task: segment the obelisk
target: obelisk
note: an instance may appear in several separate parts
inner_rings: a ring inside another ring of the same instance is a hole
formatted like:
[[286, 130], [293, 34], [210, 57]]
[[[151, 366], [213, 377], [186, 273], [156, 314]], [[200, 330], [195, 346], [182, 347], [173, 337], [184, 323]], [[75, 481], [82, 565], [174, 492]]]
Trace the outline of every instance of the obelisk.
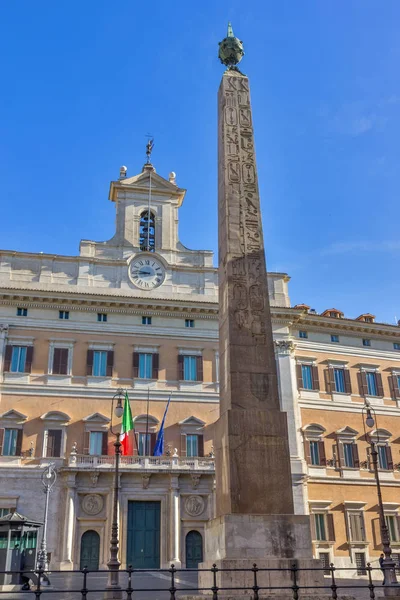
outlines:
[[[304, 566], [312, 566], [312, 547], [308, 515], [294, 515], [288, 434], [286, 414], [280, 410], [276, 363], [273, 340], [254, 142], [253, 123], [248, 78], [236, 67], [244, 54], [242, 42], [234, 37], [230, 24], [227, 37], [220, 43], [219, 58], [228, 67], [223, 76], [218, 93], [218, 200], [219, 222], [219, 302], [220, 386], [220, 416], [215, 426], [214, 438], [216, 462], [216, 517], [207, 523], [205, 534], [205, 568], [215, 562], [219, 568], [250, 568], [255, 561], [259, 567], [290, 567], [294, 559], [301, 560]], [[219, 574], [221, 587], [234, 587], [250, 579], [242, 572]], [[280, 586], [283, 577], [290, 586], [288, 572], [274, 574], [273, 580]], [[200, 584], [206, 586], [206, 574], [200, 574]], [[307, 581], [316, 581], [310, 574]]]

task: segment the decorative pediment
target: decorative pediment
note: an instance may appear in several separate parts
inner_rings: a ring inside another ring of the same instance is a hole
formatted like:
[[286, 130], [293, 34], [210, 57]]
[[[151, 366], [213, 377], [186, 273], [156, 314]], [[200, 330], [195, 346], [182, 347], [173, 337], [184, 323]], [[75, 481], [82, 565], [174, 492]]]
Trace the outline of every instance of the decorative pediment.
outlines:
[[107, 417], [97, 412], [96, 412], [82, 419], [86, 423], [92, 423], [105, 424], [110, 422], [110, 418]]
[[392, 436], [391, 432], [387, 430], [382, 428], [378, 428], [371, 431], [369, 435], [374, 440], [372, 441], [377, 442], [382, 441], [380, 442], [386, 441]]
[[27, 418], [27, 416], [13, 409], [10, 410], [0, 415], [0, 419], [2, 420], [13, 421], [25, 421]]
[[303, 433], [305, 433], [308, 435], [322, 435], [326, 430], [322, 425], [314, 423], [312, 423], [305, 425], [302, 429]]
[[357, 436], [359, 432], [348, 426], [346, 426], [336, 431], [336, 434], [341, 437], [346, 437], [353, 438]]
[[71, 417], [65, 413], [64, 413], [60, 411], [49, 411], [41, 416], [40, 419], [55, 422], [69, 422], [71, 419]]
[[148, 423], [151, 427], [155, 426], [159, 424], [159, 420], [155, 417], [151, 415], [142, 414], [137, 416], [136, 416], [132, 419], [135, 425], [141, 424], [142, 425]]
[[195, 427], [200, 428], [204, 427], [205, 423], [205, 422], [198, 418], [194, 416], [191, 416], [179, 422], [180, 427], [181, 426], [191, 426]]
[[109, 199], [112, 201], [116, 201], [117, 194], [118, 190], [124, 189], [128, 188], [133, 191], [140, 192], [147, 191], [149, 187], [150, 174], [151, 172], [151, 183], [152, 195], [157, 195], [157, 192], [177, 197], [179, 202], [179, 206], [182, 204], [186, 191], [185, 189], [177, 187], [177, 186], [159, 175], [154, 171], [146, 170], [145, 171], [135, 176], [123, 178], [117, 181], [112, 181], [110, 186]]

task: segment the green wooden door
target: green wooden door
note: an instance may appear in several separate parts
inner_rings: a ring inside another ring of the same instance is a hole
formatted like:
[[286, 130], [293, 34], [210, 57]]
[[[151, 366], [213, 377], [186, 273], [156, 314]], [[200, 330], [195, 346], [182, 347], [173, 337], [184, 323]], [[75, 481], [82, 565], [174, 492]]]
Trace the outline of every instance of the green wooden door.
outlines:
[[82, 535], [81, 542], [80, 569], [86, 567], [90, 570], [98, 570], [99, 566], [99, 559], [100, 539], [99, 535], [96, 531], [88, 530]]
[[193, 568], [197, 570], [199, 563], [203, 561], [203, 550], [202, 535], [197, 531], [193, 530], [188, 533], [186, 537], [186, 568]]
[[133, 568], [160, 568], [160, 502], [154, 501], [128, 501], [128, 508], [127, 539], [127, 565], [132, 565]]

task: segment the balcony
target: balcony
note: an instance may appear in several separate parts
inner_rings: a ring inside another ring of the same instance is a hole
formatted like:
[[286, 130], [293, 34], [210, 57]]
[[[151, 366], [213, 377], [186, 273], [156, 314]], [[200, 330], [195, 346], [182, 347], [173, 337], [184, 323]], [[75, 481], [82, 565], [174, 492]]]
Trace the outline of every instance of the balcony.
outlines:
[[[146, 471], [146, 470], [167, 472], [177, 470], [186, 472], [197, 471], [207, 471], [211, 473], [215, 472], [215, 465], [214, 458], [210, 457], [201, 457], [185, 458], [176, 457], [128, 456], [122, 456], [120, 459], [120, 470], [125, 471]], [[80, 454], [71, 454], [68, 460], [68, 467], [80, 470], [91, 470], [95, 469], [104, 470], [110, 470], [114, 468], [115, 462], [115, 456], [109, 455], [96, 456]]]

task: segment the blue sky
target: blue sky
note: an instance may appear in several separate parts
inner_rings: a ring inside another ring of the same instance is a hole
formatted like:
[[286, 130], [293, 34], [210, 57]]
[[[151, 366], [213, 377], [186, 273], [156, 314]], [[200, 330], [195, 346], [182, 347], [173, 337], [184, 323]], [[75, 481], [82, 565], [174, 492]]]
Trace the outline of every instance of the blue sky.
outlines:
[[217, 249], [216, 93], [223, 70], [217, 58], [218, 41], [224, 37], [228, 19], [246, 47], [241, 69], [250, 77], [268, 270], [287, 271], [292, 278], [290, 288], [292, 303], [305, 302], [320, 311], [335, 305], [351, 317], [370, 311], [381, 321], [400, 319], [399, 238], [400, 40], [400, 4], [397, 0], [265, 0], [217, 2], [183, 0], [146, 2], [94, 0], [59, 2], [24, 0], [0, 3], [0, 50], [3, 62], [0, 99], [1, 248], [77, 255], [80, 238], [105, 240], [113, 236], [115, 207], [107, 200], [109, 181], [118, 177], [120, 164], [127, 164], [129, 176], [142, 170], [147, 132], [155, 136], [154, 164], [160, 176], [176, 170], [178, 185], [189, 189], [180, 216], [180, 240], [191, 249]]

